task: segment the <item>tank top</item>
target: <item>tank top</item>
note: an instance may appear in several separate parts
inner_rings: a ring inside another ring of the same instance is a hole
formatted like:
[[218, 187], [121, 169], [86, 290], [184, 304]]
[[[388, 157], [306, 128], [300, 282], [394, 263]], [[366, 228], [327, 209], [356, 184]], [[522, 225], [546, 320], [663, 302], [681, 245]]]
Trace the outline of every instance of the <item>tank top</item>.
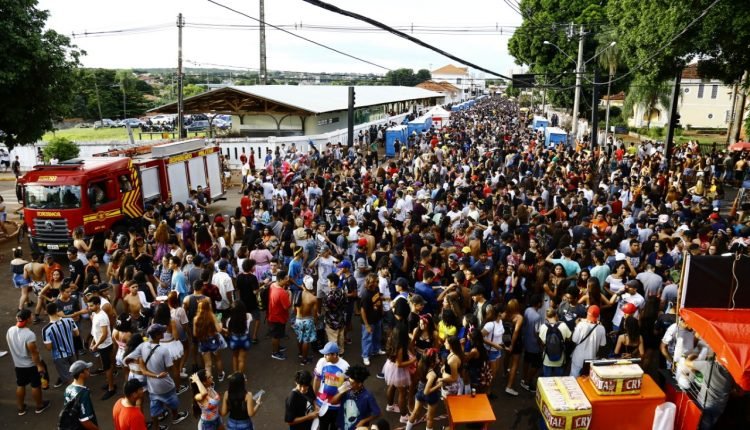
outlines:
[[212, 388], [208, 389], [207, 398], [205, 403], [200, 405], [201, 411], [201, 420], [208, 422], [214, 421], [219, 418], [219, 406], [221, 402], [220, 395]]
[[24, 268], [27, 263], [23, 263], [19, 264], [11, 264], [11, 270], [14, 275], [23, 275], [24, 273]]
[[245, 400], [245, 396], [239, 399], [236, 398], [234, 399], [230, 397], [228, 401], [229, 405], [229, 418], [240, 421], [248, 420], [250, 418], [247, 411], [247, 404]]

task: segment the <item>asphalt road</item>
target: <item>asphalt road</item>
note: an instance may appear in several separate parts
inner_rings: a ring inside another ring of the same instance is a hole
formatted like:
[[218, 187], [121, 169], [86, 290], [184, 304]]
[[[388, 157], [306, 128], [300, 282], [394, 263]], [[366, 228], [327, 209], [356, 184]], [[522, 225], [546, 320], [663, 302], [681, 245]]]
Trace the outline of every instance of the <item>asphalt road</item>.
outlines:
[[[256, 429], [287, 429], [283, 420], [285, 399], [294, 386], [293, 375], [301, 366], [296, 358], [297, 354], [296, 342], [292, 330], [288, 329], [289, 338], [283, 342], [288, 348], [286, 361], [273, 360], [270, 356], [270, 339], [261, 337], [259, 343], [248, 352], [246, 369], [249, 389], [254, 392], [261, 388], [266, 391], [263, 403], [253, 421]], [[20, 429], [28, 426], [39, 429], [55, 429], [57, 416], [63, 405], [62, 397], [63, 387], [44, 391], [44, 398], [52, 400], [52, 406], [41, 415], [35, 415], [32, 408], [24, 417], [18, 417], [16, 413], [15, 396], [15, 378], [11, 356], [0, 357], [0, 380], [5, 381], [0, 387], [0, 429]], [[520, 397], [514, 398], [501, 393], [506, 379], [500, 378], [495, 383], [494, 391], [500, 395], [492, 403], [497, 420], [491, 429], [534, 429], [537, 415], [533, 395], [518, 387]], [[3, 257], [0, 266], [0, 279], [5, 279], [5, 287], [0, 289], [0, 323], [3, 335], [0, 341], [0, 349], [7, 350], [4, 333], [14, 323], [19, 292], [12, 287], [9, 263], [11, 259], [11, 248], [17, 246], [15, 239], [0, 242], [0, 253]], [[105, 381], [103, 375], [89, 378], [89, 386], [92, 390], [95, 409], [101, 429], [113, 429], [111, 412], [116, 397], [103, 402], [99, 398], [103, 392], [100, 387]], [[384, 357], [372, 358], [370, 369], [372, 375], [365, 385], [375, 395], [384, 415], [395, 429], [403, 427], [398, 421], [398, 414], [385, 412], [385, 385], [383, 381], [375, 378], [375, 374], [383, 367]], [[356, 316], [352, 334], [353, 344], [348, 347], [344, 358], [351, 363], [361, 363], [360, 331], [359, 320]], [[10, 220], [19, 220], [12, 212], [17, 208], [13, 181], [0, 181], [0, 194], [6, 202]], [[238, 187], [228, 189], [227, 199], [214, 205], [211, 212], [233, 213], [239, 201]], [[52, 381], [58, 379], [48, 351], [41, 354], [50, 368]], [[190, 392], [180, 395], [181, 409], [190, 410]], [[172, 429], [192, 429], [196, 427], [196, 421], [190, 418]], [[226, 349], [223, 356], [225, 368], [231, 369], [231, 355]], [[41, 329], [43, 324], [32, 326], [41, 348]], [[27, 389], [26, 405], [32, 406], [33, 402]], [[226, 389], [226, 381], [218, 384], [218, 390], [222, 392]], [[435, 429], [447, 424], [447, 419], [436, 423]], [[28, 243], [23, 243], [25, 255], [29, 255]], [[118, 390], [122, 390], [122, 379], [117, 377]], [[84, 326], [83, 333], [88, 333], [91, 326]], [[314, 363], [304, 367], [313, 371]], [[262, 325], [260, 333], [265, 333], [266, 329]], [[316, 351], [315, 361], [321, 356]], [[425, 428], [423, 423], [415, 428]], [[84, 359], [91, 360], [91, 354]]]

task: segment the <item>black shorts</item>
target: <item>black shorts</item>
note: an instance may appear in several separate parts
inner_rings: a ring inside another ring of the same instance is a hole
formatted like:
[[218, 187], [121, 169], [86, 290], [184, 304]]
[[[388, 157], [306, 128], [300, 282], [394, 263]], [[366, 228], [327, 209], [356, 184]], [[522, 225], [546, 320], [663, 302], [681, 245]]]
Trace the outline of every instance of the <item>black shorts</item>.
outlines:
[[542, 353], [533, 353], [525, 352], [525, 361], [532, 367], [538, 369], [542, 367], [543, 360], [543, 356]]
[[269, 322], [270, 327], [269, 331], [272, 338], [276, 339], [280, 339], [284, 337], [285, 335], [285, 330], [286, 324], [282, 323]]
[[21, 368], [15, 367], [16, 381], [18, 387], [24, 387], [27, 385], [31, 385], [32, 388], [39, 388], [41, 385], [41, 378], [36, 366], [31, 366], [33, 367]]
[[109, 370], [112, 366], [112, 359], [113, 345], [106, 346], [108, 347], [98, 349], [100, 356], [102, 364], [102, 370]]

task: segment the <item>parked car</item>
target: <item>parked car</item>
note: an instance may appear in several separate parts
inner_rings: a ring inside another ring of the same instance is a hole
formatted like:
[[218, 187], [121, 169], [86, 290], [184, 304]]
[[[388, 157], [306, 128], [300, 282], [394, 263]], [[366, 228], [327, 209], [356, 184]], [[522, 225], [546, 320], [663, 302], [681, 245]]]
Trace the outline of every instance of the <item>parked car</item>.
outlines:
[[198, 121], [193, 121], [189, 124], [184, 127], [188, 131], [200, 131], [207, 130], [209, 126], [209, 124], [207, 120], [196, 120]]
[[82, 123], [76, 124], [75, 128], [91, 128], [93, 124], [84, 122], [85, 123]]
[[129, 118], [119, 121], [119, 126], [124, 128], [127, 124], [128, 125], [132, 128], [138, 128], [140, 127], [142, 123], [139, 119], [135, 118]]
[[105, 128], [115, 128], [117, 127], [117, 123], [110, 119], [104, 119], [100, 121], [96, 121], [94, 124], [94, 129]]
[[227, 121], [218, 117], [216, 117], [212, 122], [214, 128], [222, 130], [226, 130], [230, 128], [231, 128], [231, 121]]
[[166, 122], [170, 122], [173, 120], [172, 116], [168, 115], [157, 115], [149, 118], [152, 124], [160, 124]]

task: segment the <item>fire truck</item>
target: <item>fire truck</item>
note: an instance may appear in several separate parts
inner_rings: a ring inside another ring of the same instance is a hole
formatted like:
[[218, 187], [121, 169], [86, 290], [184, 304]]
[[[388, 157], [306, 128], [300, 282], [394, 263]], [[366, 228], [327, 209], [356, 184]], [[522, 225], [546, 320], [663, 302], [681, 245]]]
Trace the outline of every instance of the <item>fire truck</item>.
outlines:
[[190, 190], [201, 188], [208, 199], [215, 199], [224, 194], [219, 146], [206, 146], [204, 139], [192, 139], [182, 141], [110, 151], [87, 158], [76, 158], [53, 165], [37, 165], [20, 179], [24, 207], [23, 213], [32, 248], [41, 252], [65, 253], [68, 246], [72, 244], [72, 234], [77, 228], [83, 227], [85, 238], [94, 238], [95, 245], [103, 243], [104, 232], [111, 231], [116, 235], [127, 231], [130, 226], [141, 225], [141, 217], [147, 204], [159, 201], [173, 203], [187, 201]]

